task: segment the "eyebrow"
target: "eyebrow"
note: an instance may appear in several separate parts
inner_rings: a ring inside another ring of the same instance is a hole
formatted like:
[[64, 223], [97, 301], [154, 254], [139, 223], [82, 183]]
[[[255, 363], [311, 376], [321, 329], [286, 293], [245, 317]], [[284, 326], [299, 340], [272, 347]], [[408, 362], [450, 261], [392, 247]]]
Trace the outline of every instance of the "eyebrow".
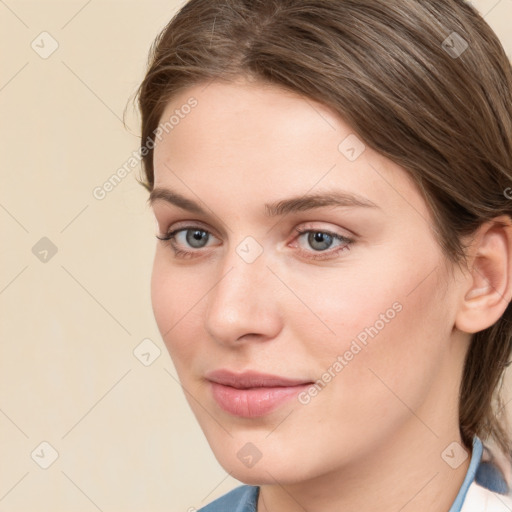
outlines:
[[[265, 212], [268, 217], [274, 217], [286, 215], [291, 213], [310, 210], [325, 207], [354, 207], [379, 208], [377, 205], [368, 199], [353, 193], [342, 191], [330, 191], [325, 193], [309, 194], [289, 198], [270, 203], [265, 203]], [[163, 201], [174, 205], [184, 210], [198, 214], [207, 215], [207, 211], [196, 202], [183, 196], [176, 192], [166, 188], [158, 187], [152, 190], [148, 199], [149, 204], [152, 206], [158, 201]]]

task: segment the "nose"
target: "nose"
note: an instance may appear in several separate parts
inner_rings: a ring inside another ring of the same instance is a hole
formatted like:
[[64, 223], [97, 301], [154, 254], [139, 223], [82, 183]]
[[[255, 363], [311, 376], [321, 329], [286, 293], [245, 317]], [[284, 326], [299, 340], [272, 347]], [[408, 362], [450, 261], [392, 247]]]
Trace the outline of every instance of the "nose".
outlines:
[[207, 296], [207, 308], [205, 316], [205, 329], [216, 342], [226, 345], [238, 346], [243, 342], [268, 340], [276, 337], [282, 326], [282, 313], [279, 302], [279, 282], [266, 265], [266, 260], [263, 253], [257, 260], [250, 263], [243, 260], [233, 249], [225, 258], [215, 285]]

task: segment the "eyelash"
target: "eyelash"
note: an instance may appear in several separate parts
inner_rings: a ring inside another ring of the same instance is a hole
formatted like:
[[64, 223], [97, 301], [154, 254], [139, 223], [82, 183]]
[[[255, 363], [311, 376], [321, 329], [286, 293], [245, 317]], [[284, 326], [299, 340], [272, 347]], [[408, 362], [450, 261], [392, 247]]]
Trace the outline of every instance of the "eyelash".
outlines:
[[[349, 250], [351, 245], [354, 243], [354, 239], [343, 236], [328, 230], [312, 229], [306, 229], [297, 227], [293, 229], [300, 235], [308, 233], [320, 233], [328, 235], [334, 239], [344, 243], [335, 249], [328, 251], [321, 251], [315, 256], [311, 256], [311, 252], [303, 249], [298, 249], [301, 254], [307, 253], [308, 254], [307, 258], [314, 260], [322, 260], [331, 259], [338, 254], [346, 250]], [[182, 231], [197, 230], [203, 231], [211, 235], [211, 233], [199, 226], [185, 226], [169, 232], [162, 236], [156, 235], [156, 238], [171, 246], [174, 252], [175, 257], [186, 259], [196, 257], [196, 253], [200, 252], [200, 249], [189, 251], [181, 250], [174, 245], [176, 234]]]

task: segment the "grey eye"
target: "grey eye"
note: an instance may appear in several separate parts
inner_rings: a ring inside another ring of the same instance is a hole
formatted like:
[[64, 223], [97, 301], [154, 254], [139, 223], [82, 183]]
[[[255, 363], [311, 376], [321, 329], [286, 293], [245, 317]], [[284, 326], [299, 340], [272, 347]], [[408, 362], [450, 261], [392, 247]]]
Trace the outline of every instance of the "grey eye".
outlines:
[[329, 248], [332, 244], [333, 240], [333, 237], [327, 233], [321, 232], [310, 232], [307, 239], [309, 244], [314, 250], [318, 251], [322, 251]]
[[196, 249], [203, 248], [207, 244], [209, 237], [209, 233], [203, 230], [192, 229], [183, 230], [186, 232], [186, 240], [187, 244]]

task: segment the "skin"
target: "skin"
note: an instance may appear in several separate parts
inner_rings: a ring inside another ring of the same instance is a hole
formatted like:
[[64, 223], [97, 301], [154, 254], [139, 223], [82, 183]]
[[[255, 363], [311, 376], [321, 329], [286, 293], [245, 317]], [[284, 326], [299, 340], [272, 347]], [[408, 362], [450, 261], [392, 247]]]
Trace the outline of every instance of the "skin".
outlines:
[[[367, 147], [355, 161], [349, 161], [337, 146], [354, 131], [327, 107], [279, 88], [242, 80], [230, 83], [199, 84], [173, 97], [161, 119], [167, 119], [193, 95], [199, 104], [155, 145], [155, 187], [167, 187], [204, 207], [206, 214], [193, 213], [159, 199], [152, 203], [159, 237], [177, 228], [205, 229], [210, 235], [203, 249], [188, 245], [183, 230], [174, 241], [178, 249], [194, 252], [191, 258], [177, 257], [169, 242], [157, 241], [151, 285], [152, 303], [156, 320], [191, 407], [219, 463], [239, 481], [261, 486], [257, 510], [308, 511], [372, 510], [414, 512], [449, 509], [464, 479], [471, 455], [454, 470], [440, 455], [452, 441], [462, 445], [458, 424], [458, 390], [470, 334], [494, 318], [492, 314], [482, 320], [463, 298], [473, 288], [486, 288], [447, 260], [432, 232], [432, 221], [424, 200], [405, 170]], [[224, 367], [240, 373], [248, 369], [316, 382], [349, 347], [352, 341], [398, 302], [402, 308], [332, 380], [305, 405], [293, 399], [266, 416], [253, 419], [235, 417], [223, 411], [213, 399], [205, 372]], [[310, 193], [320, 193], [341, 189], [372, 201], [377, 207], [324, 207], [271, 218], [265, 215], [264, 204]], [[339, 234], [354, 240], [348, 247], [335, 240], [324, 252], [314, 249], [294, 227]], [[250, 264], [240, 257], [236, 248], [248, 235], [255, 239], [264, 251]], [[249, 441], [262, 453], [254, 467], [246, 467], [236, 454]], [[510, 243], [498, 234], [493, 247], [500, 251]], [[466, 332], [457, 327], [467, 321]]]

